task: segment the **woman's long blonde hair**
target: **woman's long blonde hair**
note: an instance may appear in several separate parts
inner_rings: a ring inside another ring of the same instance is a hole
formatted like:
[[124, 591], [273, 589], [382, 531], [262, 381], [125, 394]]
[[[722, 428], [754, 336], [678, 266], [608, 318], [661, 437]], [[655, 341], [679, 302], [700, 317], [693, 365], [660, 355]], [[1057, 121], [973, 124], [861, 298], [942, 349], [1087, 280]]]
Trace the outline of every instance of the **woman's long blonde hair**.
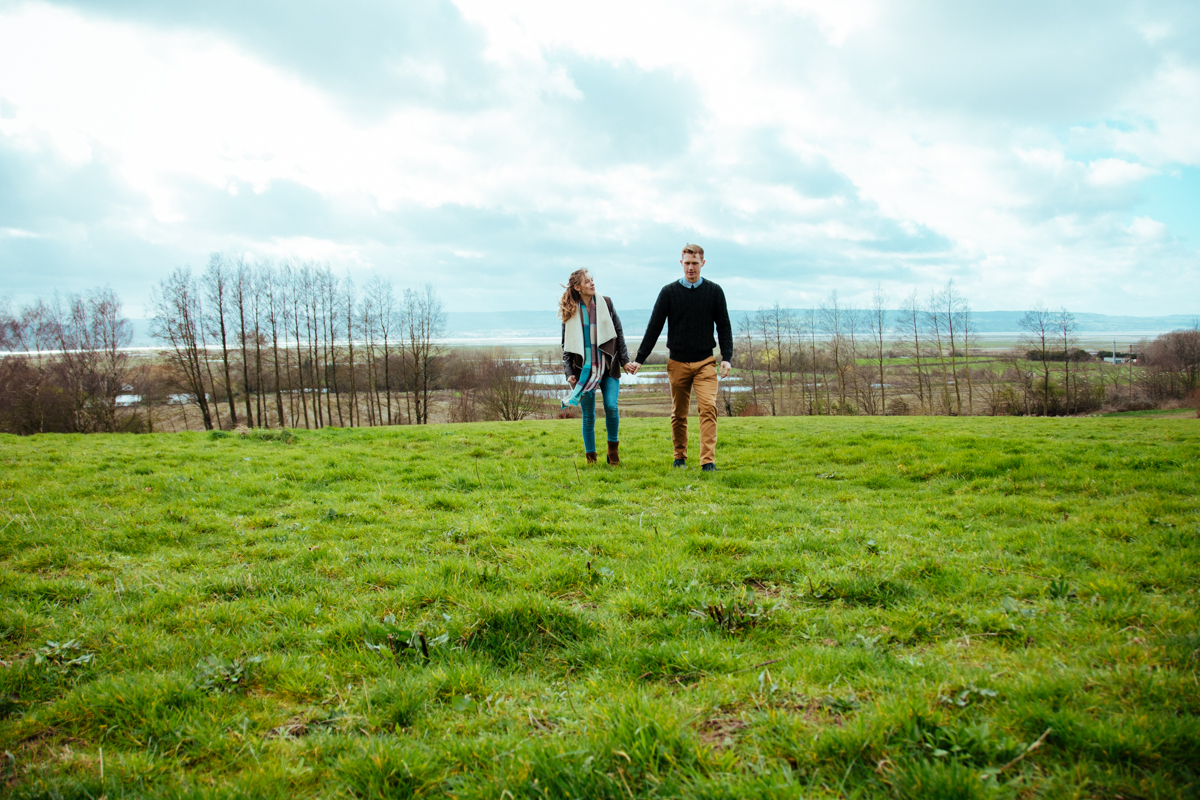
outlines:
[[582, 296], [580, 289], [584, 276], [590, 274], [588, 269], [580, 269], [573, 272], [569, 277], [559, 304], [559, 313], [561, 320], [565, 323], [573, 317], [582, 301]]

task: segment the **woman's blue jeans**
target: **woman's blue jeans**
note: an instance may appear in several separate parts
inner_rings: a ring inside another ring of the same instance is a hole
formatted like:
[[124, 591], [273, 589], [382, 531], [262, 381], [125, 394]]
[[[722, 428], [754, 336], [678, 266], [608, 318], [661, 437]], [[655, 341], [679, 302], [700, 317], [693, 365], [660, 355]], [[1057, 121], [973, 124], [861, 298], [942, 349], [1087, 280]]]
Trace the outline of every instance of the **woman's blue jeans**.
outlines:
[[[619, 416], [618, 405], [619, 379], [606, 374], [599, 383], [605, 416], [607, 440], [611, 442], [618, 442]], [[582, 434], [586, 453], [596, 453], [595, 434], [595, 391], [583, 393], [580, 398], [580, 406], [582, 413]]]

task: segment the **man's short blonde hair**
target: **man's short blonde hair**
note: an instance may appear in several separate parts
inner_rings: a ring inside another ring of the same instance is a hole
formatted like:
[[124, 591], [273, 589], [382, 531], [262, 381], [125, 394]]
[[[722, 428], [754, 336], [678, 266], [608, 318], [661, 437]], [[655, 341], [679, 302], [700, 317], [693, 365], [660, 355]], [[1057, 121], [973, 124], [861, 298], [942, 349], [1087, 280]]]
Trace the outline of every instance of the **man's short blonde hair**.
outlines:
[[704, 260], [704, 251], [702, 247], [696, 244], [685, 244], [682, 250], [682, 255], [692, 254], [696, 255], [702, 260]]

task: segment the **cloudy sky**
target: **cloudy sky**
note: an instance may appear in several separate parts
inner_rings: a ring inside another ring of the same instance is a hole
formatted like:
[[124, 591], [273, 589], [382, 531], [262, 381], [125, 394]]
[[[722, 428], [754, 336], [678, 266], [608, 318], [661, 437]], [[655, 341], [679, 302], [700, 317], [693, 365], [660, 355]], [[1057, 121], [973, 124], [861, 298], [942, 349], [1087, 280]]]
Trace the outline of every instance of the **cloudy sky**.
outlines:
[[275, 0], [128, 0], [0, 1], [0, 295], [17, 301], [109, 283], [138, 317], [152, 285], [176, 265], [201, 268], [214, 250], [271, 259], [319, 259], [361, 281], [380, 273], [402, 287], [432, 282], [451, 311], [548, 308], [570, 270], [586, 265], [619, 308], [649, 308], [658, 287], [678, 274], [679, 246], [697, 240], [707, 250], [706, 276], [722, 284], [734, 308], [814, 305], [836, 288], [842, 298], [866, 302], [877, 284], [894, 297], [954, 280], [978, 310], [1023, 309], [1033, 304], [1115, 314], [1200, 313], [1200, 2], [970, 2], [966, 0], [608, 0], [602, 3], [525, 0], [344, 0], [338, 4]]

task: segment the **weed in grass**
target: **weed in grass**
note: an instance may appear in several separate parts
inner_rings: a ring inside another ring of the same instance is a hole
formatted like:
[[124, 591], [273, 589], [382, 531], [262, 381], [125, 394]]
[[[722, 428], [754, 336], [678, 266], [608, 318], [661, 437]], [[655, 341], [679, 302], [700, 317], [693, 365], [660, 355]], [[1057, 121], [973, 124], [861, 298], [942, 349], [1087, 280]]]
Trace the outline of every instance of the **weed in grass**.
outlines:
[[399, 664], [402, 656], [407, 652], [419, 657], [427, 664], [430, 660], [430, 648], [437, 648], [445, 646], [449, 640], [449, 633], [445, 632], [427, 640], [425, 633], [419, 630], [403, 630], [398, 627], [395, 616], [390, 613], [383, 618], [382, 627], [384, 642], [376, 645], [368, 638], [363, 641], [368, 650], [378, 653], [391, 652]]
[[1063, 578], [1049, 582], [1048, 593], [1051, 599], [1060, 600], [1073, 600], [1077, 599], [1077, 593]]
[[832, 602], [838, 600], [848, 604], [886, 607], [895, 603], [911, 594], [912, 590], [906, 583], [889, 579], [877, 579], [860, 575], [853, 575], [833, 580], [822, 578], [815, 583], [809, 578], [809, 599], [819, 602]]
[[977, 767], [1002, 766], [1025, 750], [1029, 746], [1016, 741], [1001, 731], [995, 731], [987, 721], [974, 723], [962, 719], [948, 720], [929, 714], [916, 713], [904, 721], [892, 735], [888, 744], [899, 749], [904, 755], [916, 760], [940, 760], [953, 761]]
[[962, 708], [980, 700], [998, 697], [998, 692], [993, 689], [978, 687], [971, 683], [965, 687], [955, 690], [951, 690], [938, 696], [937, 701], [942, 704], [956, 706]]
[[590, 585], [595, 586], [607, 581], [611, 581], [615, 575], [614, 571], [605, 565], [594, 569], [590, 560], [586, 562], [586, 570], [588, 574], [588, 581]]
[[201, 690], [210, 693], [232, 693], [244, 690], [249, 680], [252, 666], [262, 661], [262, 656], [254, 656], [229, 660], [210, 654], [203, 660], [197, 663], [195, 668], [194, 685]]
[[93, 661], [95, 653], [81, 653], [81, 645], [78, 639], [72, 639], [64, 642], [47, 641], [45, 645], [37, 648], [35, 656], [35, 665], [49, 668], [62, 673], [66, 673], [89, 664]]
[[694, 617], [710, 619], [722, 631], [729, 634], [737, 634], [755, 627], [769, 618], [775, 606], [760, 604], [752, 590], [747, 590], [745, 599], [741, 602], [734, 600], [728, 602], [708, 603], [703, 609], [691, 609], [689, 614]]

